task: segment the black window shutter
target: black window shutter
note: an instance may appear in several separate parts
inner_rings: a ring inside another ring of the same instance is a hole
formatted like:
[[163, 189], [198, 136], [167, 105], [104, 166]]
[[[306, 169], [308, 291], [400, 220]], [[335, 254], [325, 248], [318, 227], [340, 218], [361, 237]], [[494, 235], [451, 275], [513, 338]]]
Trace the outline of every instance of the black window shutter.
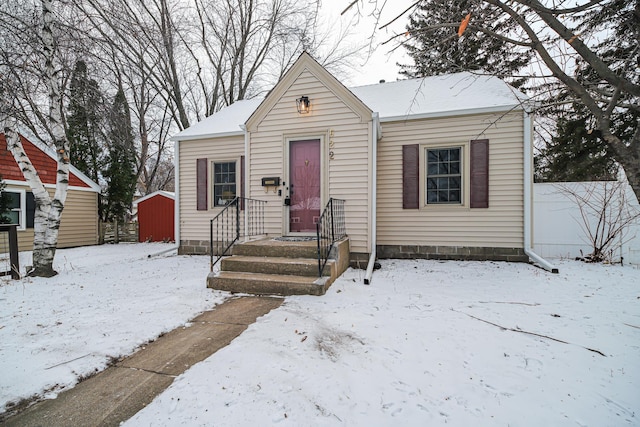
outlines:
[[26, 192], [26, 228], [34, 228], [34, 223], [35, 211], [36, 205], [34, 196], [32, 192]]
[[489, 139], [483, 139], [481, 140], [472, 140], [470, 147], [470, 208], [489, 208]]
[[208, 160], [205, 158], [197, 159], [196, 172], [197, 186], [196, 184], [197, 198], [197, 210], [208, 210], [208, 192], [207, 177], [208, 179], [207, 166]]
[[413, 144], [411, 145], [403, 145], [402, 150], [402, 164], [403, 170], [402, 174], [403, 182], [403, 209], [419, 209], [419, 144]]

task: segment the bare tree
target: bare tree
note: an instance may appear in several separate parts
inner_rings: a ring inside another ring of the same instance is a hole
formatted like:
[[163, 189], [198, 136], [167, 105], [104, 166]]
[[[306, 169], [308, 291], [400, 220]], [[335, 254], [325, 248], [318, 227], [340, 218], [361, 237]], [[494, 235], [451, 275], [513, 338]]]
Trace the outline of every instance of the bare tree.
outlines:
[[[190, 126], [189, 116], [184, 100], [181, 77], [179, 72], [177, 43], [175, 39], [176, 28], [173, 19], [186, 20], [179, 16], [178, 1], [173, 5], [168, 4], [168, 0], [158, 0], [150, 2], [121, 0], [117, 1], [88, 0], [74, 4], [77, 13], [87, 18], [87, 39], [95, 46], [93, 53], [95, 62], [99, 63], [110, 71], [111, 78], [116, 84], [123, 79], [122, 74], [128, 74], [130, 79], [137, 77], [137, 83], [145, 82], [146, 86], [143, 91], [161, 97], [163, 102], [172, 112], [172, 118], [180, 130]], [[146, 95], [140, 101], [144, 103], [148, 102]], [[128, 90], [139, 89], [135, 87]]]
[[586, 262], [614, 262], [614, 255], [625, 244], [634, 237], [629, 235], [629, 227], [640, 220], [640, 209], [632, 205], [627, 195], [628, 184], [624, 181], [611, 181], [580, 183], [564, 183], [555, 185], [557, 191], [576, 204], [580, 215], [575, 219], [583, 231], [585, 241], [591, 246], [592, 252], [581, 258]]
[[[302, 4], [293, 0], [195, 0], [191, 3], [175, 0], [115, 0], [87, 0], [73, 4], [77, 14], [86, 17], [85, 33], [92, 46], [85, 49], [93, 53], [93, 63], [108, 71], [105, 77], [113, 88], [122, 84], [129, 100], [137, 126], [138, 167], [139, 187], [142, 193], [157, 187], [156, 178], [159, 166], [164, 164], [172, 145], [167, 141], [170, 135], [238, 100], [257, 96], [277, 81], [303, 50], [319, 49], [316, 28], [318, 0]], [[342, 49], [334, 47], [326, 56], [336, 68], [343, 65], [345, 56], [357, 48]]]
[[306, 2], [298, 2], [294, 0], [195, 0], [195, 7], [198, 24], [191, 33], [185, 35], [185, 41], [193, 41], [187, 44], [192, 63], [197, 64], [195, 78], [197, 93], [202, 97], [205, 104], [201, 111], [207, 116], [237, 100], [250, 98], [264, 92], [292, 63], [306, 47], [305, 43], [315, 32], [319, 4], [317, 0]]
[[[179, 131], [186, 128], [196, 119], [201, 119], [238, 100], [252, 97], [264, 91], [265, 83], [272, 76], [278, 76], [292, 62], [281, 62], [283, 51], [291, 51], [291, 46], [296, 46], [296, 57], [306, 46], [301, 41], [309, 39], [315, 30], [318, 0], [302, 4], [293, 0], [196, 0], [191, 4], [176, 0], [133, 1], [127, 0], [88, 0], [76, 3], [77, 11], [89, 20], [92, 39], [103, 48], [115, 53], [121, 73], [128, 66], [138, 70], [137, 74], [144, 77], [149, 88], [168, 109], [170, 116]], [[113, 59], [113, 54], [98, 53], [106, 62]]]
[[[67, 194], [69, 178], [69, 145], [64, 128], [62, 75], [60, 67], [56, 64], [59, 40], [55, 28], [56, 23], [51, 0], [42, 0], [40, 9], [34, 4], [23, 4], [21, 9], [13, 4], [0, 12], [0, 30], [3, 37], [0, 68], [0, 74], [7, 77], [1, 88], [2, 107], [0, 111], [0, 119], [9, 150], [15, 159], [33, 192], [36, 204], [34, 224], [33, 269], [28, 273], [33, 276], [50, 277], [57, 274], [53, 267], [53, 261], [56, 251], [60, 221]], [[57, 160], [56, 189], [52, 198], [48, 193], [24, 149], [16, 127], [16, 122], [35, 131], [45, 130], [48, 139], [55, 148]], [[46, 86], [46, 97], [42, 90]]]
[[[636, 195], [640, 199], [640, 128], [636, 119], [629, 122], [623, 118], [639, 114], [640, 96], [640, 3], [632, 0], [591, 0], [580, 3], [564, 0], [543, 3], [537, 0], [477, 0], [470, 2], [466, 15], [440, 14], [444, 17], [420, 29], [425, 33], [449, 27], [452, 35], [445, 40], [434, 36], [431, 40], [432, 45], [465, 43], [465, 34], [497, 39], [509, 50], [532, 53], [534, 59], [529, 68], [523, 70], [530, 77], [543, 77], [550, 83], [546, 87], [554, 96], [560, 89], [568, 94], [562, 102], [570, 106], [572, 102], [579, 102], [590, 114], [593, 128], [612, 149], [616, 160], [624, 169], [628, 180]], [[395, 21], [415, 11], [418, 7], [427, 5], [436, 8], [447, 8], [456, 3], [443, 0], [406, 0], [406, 11], [390, 21]], [[403, 32], [390, 38], [400, 47], [411, 40], [412, 33]], [[345, 0], [345, 12], [366, 3], [362, 0]], [[547, 92], [546, 99], [551, 98]], [[382, 2], [381, 10], [386, 2]]]
[[159, 160], [156, 159], [150, 163], [150, 169], [153, 179], [150, 179], [148, 185], [145, 189], [145, 193], [148, 194], [158, 190], [175, 191], [175, 170], [173, 160], [172, 158], [163, 158]]
[[156, 189], [164, 189], [168, 182], [163, 179], [156, 180], [159, 165], [170, 157], [169, 153], [172, 147], [169, 140], [169, 135], [172, 129], [173, 120], [170, 106], [165, 103], [153, 84], [149, 80], [149, 74], [144, 62], [144, 57], [139, 57], [137, 62], [133, 64], [127, 64], [116, 52], [112, 52], [114, 60], [110, 66], [116, 74], [120, 84], [129, 88], [129, 95], [131, 100], [132, 114], [134, 121], [137, 125], [136, 154], [136, 174], [139, 191], [146, 195]]

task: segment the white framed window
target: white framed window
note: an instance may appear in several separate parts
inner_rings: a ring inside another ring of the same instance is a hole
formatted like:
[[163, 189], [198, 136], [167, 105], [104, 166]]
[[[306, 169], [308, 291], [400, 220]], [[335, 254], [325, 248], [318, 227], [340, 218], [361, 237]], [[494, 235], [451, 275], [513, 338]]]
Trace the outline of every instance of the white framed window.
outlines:
[[463, 203], [463, 187], [464, 183], [462, 174], [463, 168], [463, 148], [459, 146], [455, 147], [435, 148], [425, 148], [425, 154], [426, 174], [425, 197], [426, 204], [436, 204], [459, 205]]
[[218, 207], [225, 206], [235, 198], [237, 193], [236, 190], [236, 171], [237, 169], [235, 160], [230, 162], [213, 162], [213, 206]]
[[26, 230], [26, 193], [24, 190], [14, 189], [4, 189], [3, 194], [9, 195], [8, 211], [2, 214], [5, 221], [8, 220], [8, 223], [18, 225], [19, 230]]

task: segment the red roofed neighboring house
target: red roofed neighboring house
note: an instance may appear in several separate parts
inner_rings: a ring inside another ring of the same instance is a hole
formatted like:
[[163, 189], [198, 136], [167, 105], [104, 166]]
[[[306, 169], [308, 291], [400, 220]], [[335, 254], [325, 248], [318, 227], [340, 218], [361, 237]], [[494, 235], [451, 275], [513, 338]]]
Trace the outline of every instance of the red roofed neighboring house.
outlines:
[[153, 241], [165, 242], [174, 241], [175, 195], [173, 192], [161, 191], [156, 191], [141, 198], [134, 201], [134, 211], [137, 205], [137, 215], [139, 227], [138, 238], [139, 242], [148, 242]]
[[[69, 179], [69, 188], [61, 220], [58, 242], [58, 248], [94, 245], [98, 243], [98, 195], [100, 191], [99, 185], [71, 165]], [[0, 132], [0, 174], [6, 186], [4, 192], [8, 193], [12, 199], [12, 211], [10, 215], [18, 226], [18, 243], [20, 251], [32, 250], [33, 244], [33, 232], [35, 203], [32, 191], [21, 172], [12, 154], [7, 148], [5, 135]], [[42, 182], [52, 197], [55, 191], [57, 163], [54, 154], [41, 142], [35, 138], [28, 138], [20, 134], [21, 141], [28, 157], [35, 167]], [[0, 241], [0, 252], [5, 251]]]

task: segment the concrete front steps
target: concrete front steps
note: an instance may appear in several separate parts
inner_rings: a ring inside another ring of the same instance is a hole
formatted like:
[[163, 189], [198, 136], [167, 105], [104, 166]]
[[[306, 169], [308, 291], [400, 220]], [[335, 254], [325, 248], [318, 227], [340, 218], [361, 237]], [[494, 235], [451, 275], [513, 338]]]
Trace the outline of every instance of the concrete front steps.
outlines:
[[333, 282], [349, 266], [349, 242], [347, 238], [335, 243], [321, 277], [318, 277], [317, 240], [300, 241], [277, 240], [273, 237], [259, 240], [235, 244], [232, 250], [234, 255], [221, 260], [220, 271], [208, 275], [207, 284], [209, 288], [237, 293], [244, 293], [260, 295], [323, 295]]

